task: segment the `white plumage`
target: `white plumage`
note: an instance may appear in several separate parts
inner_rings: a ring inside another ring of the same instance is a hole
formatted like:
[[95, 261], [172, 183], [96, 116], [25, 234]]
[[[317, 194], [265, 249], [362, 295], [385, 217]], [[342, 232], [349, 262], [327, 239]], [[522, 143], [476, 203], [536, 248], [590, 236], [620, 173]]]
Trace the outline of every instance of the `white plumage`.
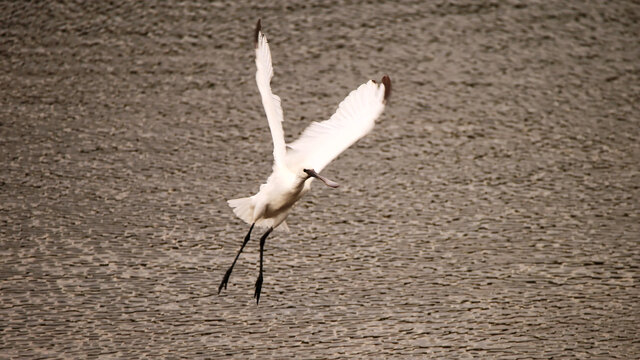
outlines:
[[255, 31], [256, 73], [256, 80], [270, 128], [274, 146], [273, 154], [274, 160], [272, 173], [265, 184], [261, 185], [258, 193], [252, 196], [228, 201], [234, 212], [240, 219], [252, 225], [241, 248], [219, 287], [219, 291], [225, 287], [234, 264], [248, 240], [254, 225], [269, 228], [261, 239], [260, 275], [256, 284], [256, 292], [255, 296], [258, 302], [262, 280], [262, 257], [264, 242], [271, 231], [278, 227], [289, 230], [285, 220], [294, 204], [309, 190], [313, 179], [317, 178], [330, 187], [337, 187], [338, 184], [318, 174], [327, 165], [343, 151], [372, 130], [376, 120], [383, 111], [391, 89], [389, 76], [384, 76], [381, 85], [371, 80], [355, 89], [340, 103], [336, 112], [330, 119], [320, 122], [314, 122], [305, 129], [299, 138], [286, 146], [282, 124], [283, 114], [280, 98], [271, 91], [270, 83], [273, 73], [270, 50], [266, 37], [261, 31], [260, 19]]
[[337, 111], [329, 120], [313, 123], [305, 129], [300, 138], [286, 146], [282, 124], [283, 114], [280, 98], [271, 91], [270, 83], [273, 73], [270, 50], [266, 37], [262, 32], [259, 21], [256, 31], [256, 80], [270, 128], [274, 146], [274, 157], [273, 172], [257, 194], [250, 197], [227, 201], [237, 216], [249, 224], [255, 224], [260, 227], [276, 228], [280, 225], [288, 230], [284, 221], [293, 205], [308, 191], [313, 178], [302, 170], [311, 169], [318, 173], [337, 156], [356, 141], [371, 131], [376, 120], [384, 109], [386, 100], [385, 95], [385, 85], [390, 88], [390, 82], [383, 78], [383, 84], [378, 84], [372, 81], [363, 84], [349, 94], [340, 104]]

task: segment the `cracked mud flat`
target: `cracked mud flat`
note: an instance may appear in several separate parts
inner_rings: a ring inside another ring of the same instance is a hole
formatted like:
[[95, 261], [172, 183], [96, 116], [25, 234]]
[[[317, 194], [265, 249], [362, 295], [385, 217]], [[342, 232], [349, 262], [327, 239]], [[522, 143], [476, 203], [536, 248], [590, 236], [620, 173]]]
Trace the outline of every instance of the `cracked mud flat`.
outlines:
[[[0, 12], [0, 357], [13, 358], [160, 358], [580, 358], [640, 358], [639, 310], [640, 214], [640, 48], [638, 44], [640, 6], [629, 1], [556, 2], [466, 1], [430, 3], [402, 1], [316, 6], [287, 2], [259, 5], [187, 2], [171, 3], [1, 3]], [[224, 200], [254, 193], [271, 171], [271, 141], [254, 79], [252, 30], [258, 16], [271, 43], [275, 73], [272, 88], [283, 100], [287, 141], [294, 139], [310, 121], [327, 119], [347, 93], [366, 80], [388, 73], [395, 84], [392, 100], [372, 133], [333, 162], [323, 173], [342, 184], [337, 191], [316, 185], [288, 219], [291, 233], [275, 232], [266, 242], [264, 287], [259, 308], [252, 298], [258, 263], [258, 231], [238, 262], [227, 291], [218, 296], [215, 290], [249, 227], [234, 217]]]

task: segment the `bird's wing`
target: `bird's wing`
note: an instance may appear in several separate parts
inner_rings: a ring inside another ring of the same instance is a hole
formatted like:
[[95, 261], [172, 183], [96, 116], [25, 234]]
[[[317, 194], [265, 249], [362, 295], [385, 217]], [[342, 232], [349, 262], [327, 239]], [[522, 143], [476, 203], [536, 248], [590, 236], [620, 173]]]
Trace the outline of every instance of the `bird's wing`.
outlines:
[[286, 153], [286, 148], [283, 129], [282, 127], [283, 115], [280, 98], [271, 91], [270, 83], [273, 73], [270, 50], [266, 36], [261, 31], [261, 24], [259, 19], [255, 31], [255, 38], [256, 64], [257, 68], [256, 75], [256, 80], [257, 84], [268, 121], [274, 145], [274, 163], [277, 165], [284, 164], [284, 157]]
[[372, 80], [360, 86], [349, 94], [340, 104], [335, 114], [328, 120], [321, 122], [314, 122], [306, 128], [298, 139], [289, 145], [291, 149], [287, 154], [287, 166], [292, 169], [302, 167], [306, 169], [313, 169], [318, 173], [343, 151], [371, 131], [374, 126], [375, 121], [383, 111], [391, 90], [391, 84], [388, 76], [384, 76], [381, 85]]

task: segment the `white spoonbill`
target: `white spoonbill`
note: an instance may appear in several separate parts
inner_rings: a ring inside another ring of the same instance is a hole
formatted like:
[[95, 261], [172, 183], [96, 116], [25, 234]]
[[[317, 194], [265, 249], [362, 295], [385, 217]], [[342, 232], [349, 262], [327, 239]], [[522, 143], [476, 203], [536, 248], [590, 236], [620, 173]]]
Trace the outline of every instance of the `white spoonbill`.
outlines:
[[318, 174], [325, 166], [351, 145], [371, 131], [377, 118], [381, 115], [391, 91], [390, 78], [385, 75], [380, 84], [371, 80], [351, 92], [340, 104], [336, 112], [329, 120], [313, 123], [305, 129], [300, 138], [286, 145], [282, 126], [283, 116], [280, 98], [272, 93], [270, 83], [273, 73], [270, 50], [266, 37], [261, 31], [261, 24], [259, 19], [255, 28], [256, 80], [269, 125], [274, 145], [273, 154], [274, 158], [273, 171], [265, 184], [261, 185], [258, 193], [252, 196], [228, 201], [235, 214], [251, 226], [233, 262], [226, 272], [219, 286], [218, 293], [226, 287], [235, 264], [248, 241], [254, 226], [268, 228], [260, 240], [260, 265], [259, 274], [255, 286], [254, 298], [259, 302], [263, 278], [263, 254], [266, 238], [278, 226], [288, 230], [285, 220], [293, 206], [309, 189], [313, 179], [317, 178], [330, 187], [335, 188], [340, 185]]

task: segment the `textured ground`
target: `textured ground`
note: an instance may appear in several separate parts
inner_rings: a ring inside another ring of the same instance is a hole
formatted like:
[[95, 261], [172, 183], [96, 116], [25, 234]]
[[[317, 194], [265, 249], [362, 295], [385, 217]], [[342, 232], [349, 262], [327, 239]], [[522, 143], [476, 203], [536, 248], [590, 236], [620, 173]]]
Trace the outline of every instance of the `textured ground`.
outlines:
[[[640, 4], [629, 1], [468, 1], [448, 2], [398, 1], [309, 5], [306, 1], [248, 5], [237, 2], [178, 2], [0, 3], [0, 358], [76, 357], [271, 358], [640, 358], [640, 318]], [[258, 262], [256, 238], [250, 243], [235, 269], [228, 290], [219, 296], [215, 292], [248, 227], [232, 215], [224, 200], [252, 194], [270, 172], [271, 142], [254, 80], [252, 32], [258, 16], [270, 40], [276, 74], [272, 89], [283, 98], [288, 142], [311, 121], [328, 118], [345, 95], [365, 80], [390, 74], [394, 85], [393, 97], [374, 131], [323, 171], [343, 186], [335, 191], [317, 184], [288, 220], [291, 233], [276, 232], [267, 240], [262, 301], [257, 307], [252, 297]]]

